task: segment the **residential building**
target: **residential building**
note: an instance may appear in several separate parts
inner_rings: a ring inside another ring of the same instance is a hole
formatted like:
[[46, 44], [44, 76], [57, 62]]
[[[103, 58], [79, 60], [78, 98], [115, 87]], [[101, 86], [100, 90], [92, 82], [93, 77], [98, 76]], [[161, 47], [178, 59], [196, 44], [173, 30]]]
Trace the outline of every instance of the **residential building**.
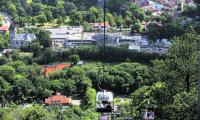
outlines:
[[66, 37], [67, 31], [67, 29], [63, 28], [50, 28], [52, 29], [47, 29], [51, 34], [51, 36], [50, 36], [52, 40], [52, 46], [55, 47], [63, 47]]
[[140, 51], [140, 49], [141, 49], [139, 45], [137, 45], [131, 44], [133, 45], [129, 45], [128, 49], [131, 50]]
[[10, 44], [11, 48], [19, 48], [23, 46], [26, 46], [30, 44], [35, 40], [36, 40], [36, 38], [35, 34], [13, 34], [15, 35], [11, 35], [10, 40]]
[[74, 34], [72, 35], [68, 35], [65, 41], [64, 46], [65, 47], [70, 47], [84, 45], [89, 45], [97, 43], [96, 42], [96, 40], [92, 38], [91, 34]]
[[52, 33], [51, 35], [53, 47], [69, 47], [81, 45], [93, 44], [96, 41], [89, 35], [87, 35], [83, 34], [83, 27], [81, 26], [63, 26], [65, 27], [58, 28], [46, 29]]
[[55, 94], [57, 95], [51, 96], [45, 99], [45, 105], [49, 105], [60, 104], [66, 106], [66, 105], [70, 105], [72, 101], [71, 98], [69, 98], [63, 95], [60, 95], [60, 93]]
[[0, 53], [5, 54], [10, 53], [14, 50], [12, 49], [5, 49]]
[[108, 31], [109, 31], [111, 27], [109, 23], [107, 21], [104, 25], [104, 23], [91, 23], [91, 28], [92, 26], [93, 31], [97, 31], [100, 32], [104, 31], [104, 27], [105, 25], [105, 30]]
[[9, 31], [9, 27], [7, 26], [1, 26], [0, 29], [0, 33], [4, 35], [5, 33]]

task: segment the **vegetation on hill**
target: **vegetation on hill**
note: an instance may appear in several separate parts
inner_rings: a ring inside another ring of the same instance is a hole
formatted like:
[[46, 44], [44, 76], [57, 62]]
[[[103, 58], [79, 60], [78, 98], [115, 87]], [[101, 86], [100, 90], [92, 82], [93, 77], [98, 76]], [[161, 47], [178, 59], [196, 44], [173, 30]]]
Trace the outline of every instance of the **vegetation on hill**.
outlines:
[[[132, 62], [132, 59], [126, 62], [124, 58], [119, 61], [124, 63], [113, 64], [100, 63], [91, 64], [87, 63], [81, 66], [75, 66], [50, 74], [48, 78], [43, 76], [40, 66], [33, 60], [39, 56], [37, 54], [32, 60], [31, 56], [27, 56], [19, 55], [19, 51], [14, 51], [10, 54], [7, 54], [0, 59], [1, 66], [0, 69], [0, 82], [1, 88], [0, 90], [1, 94], [0, 101], [4, 106], [8, 106], [12, 103], [16, 104], [31, 103], [41, 103], [47, 97], [58, 92], [62, 93], [63, 95], [72, 96], [75, 94], [79, 94], [83, 101], [81, 107], [72, 107], [66, 108], [66, 112], [57, 112], [48, 108], [42, 108], [34, 114], [41, 118], [50, 116], [48, 114], [58, 117], [63, 117], [67, 119], [74, 118], [96, 119], [98, 115], [94, 112], [95, 108], [95, 94], [95, 89], [98, 90], [98, 84], [104, 89], [112, 91], [116, 94], [130, 95], [132, 101], [122, 105], [122, 117], [131, 116], [136, 119], [140, 119], [144, 110], [150, 107], [154, 109], [156, 118], [161, 119], [165, 118], [170, 120], [177, 119], [194, 119], [195, 115], [197, 98], [197, 88], [198, 52], [199, 36], [191, 26], [182, 36], [174, 38], [174, 42], [165, 58], [161, 60], [153, 60], [151, 64], [144, 65], [140, 63]], [[73, 49], [68, 51], [64, 51], [63, 57], [66, 57], [65, 60], [70, 61], [70, 55], [75, 56], [74, 58], [79, 55], [81, 59], [86, 59], [91, 58], [90, 54], [94, 55], [97, 54], [94, 50], [88, 51], [90, 47]], [[0, 118], [13, 116], [16, 110], [23, 109], [17, 107], [12, 106], [13, 109], [7, 108], [1, 109], [0, 114]], [[31, 107], [22, 110], [29, 114], [33, 114], [30, 110], [35, 110], [35, 107]], [[105, 64], [105, 72], [103, 76], [101, 65]], [[112, 56], [111, 60], [118, 59], [118, 56]], [[42, 53], [49, 49], [48, 47], [43, 49], [41, 52]], [[78, 51], [84, 48], [84, 51], [80, 52]], [[26, 117], [21, 115], [23, 112], [18, 117]], [[46, 109], [50, 110], [47, 114]], [[116, 48], [116, 50], [120, 50], [120, 48]], [[41, 58], [39, 59], [43, 60], [46, 58]], [[129, 108], [129, 111], [124, 110]], [[98, 59], [100, 62], [102, 59]], [[53, 61], [55, 62], [59, 59]]]
[[[198, 68], [200, 35], [199, 34], [200, 28], [198, 24], [199, 6], [198, 0], [195, 0], [197, 7], [193, 8], [186, 7], [182, 14], [191, 17], [192, 21], [188, 21], [181, 17], [173, 18], [167, 14], [163, 14], [153, 17], [150, 12], [144, 12], [141, 8], [134, 4], [129, 4], [128, 0], [108, 0], [106, 19], [112, 26], [118, 26], [131, 27], [131, 33], [140, 32], [147, 34], [149, 39], [153, 41], [160, 39], [167, 38], [172, 40], [172, 45], [166, 55], [153, 54], [149, 53], [131, 51], [123, 47], [110, 47], [84, 46], [67, 49], [51, 49], [52, 42], [49, 32], [42, 29], [23, 29], [22, 33], [36, 33], [37, 39], [28, 46], [23, 47], [19, 50], [15, 50], [6, 53], [0, 57], [0, 102], [2, 106], [0, 110], [0, 119], [5, 120], [11, 120], [14, 118], [18, 120], [31, 120], [35, 119], [40, 120], [46, 119], [53, 120], [76, 120], [80, 119], [85, 120], [94, 120], [98, 118], [98, 113], [95, 112], [95, 93], [99, 90], [99, 86], [103, 89], [110, 90], [116, 95], [128, 96], [130, 100], [123, 103], [116, 99], [117, 104], [121, 107], [121, 116], [116, 116], [116, 120], [129, 116], [135, 119], [142, 119], [145, 111], [151, 108], [155, 113], [155, 119], [161, 120], [165, 119], [170, 120], [191, 120], [196, 119]], [[58, 22], [55, 24], [65, 24], [65, 19], [71, 18], [66, 24], [87, 26], [92, 22], [103, 22], [103, 9], [97, 6], [97, 0], [5, 0], [0, 2], [0, 9], [10, 14], [15, 23], [22, 27], [26, 25], [39, 25], [43, 26], [47, 22], [51, 23]], [[78, 96], [82, 101], [80, 106], [69, 106], [65, 108], [59, 105], [44, 106], [44, 99], [58, 92], [67, 96]], [[45, 76], [43, 73], [41, 65], [53, 64], [59, 62], [69, 62], [73, 63], [71, 67], [60, 70]], [[4, 35], [0, 35], [0, 51], [8, 47], [8, 32]], [[147, 26], [147, 31], [143, 31], [143, 27], [141, 22], [156, 21]], [[79, 60], [83, 60], [84, 64], [80, 66], [76, 65]], [[103, 74], [102, 69], [103, 64], [105, 70]], [[31, 54], [22, 54], [26, 52]]]

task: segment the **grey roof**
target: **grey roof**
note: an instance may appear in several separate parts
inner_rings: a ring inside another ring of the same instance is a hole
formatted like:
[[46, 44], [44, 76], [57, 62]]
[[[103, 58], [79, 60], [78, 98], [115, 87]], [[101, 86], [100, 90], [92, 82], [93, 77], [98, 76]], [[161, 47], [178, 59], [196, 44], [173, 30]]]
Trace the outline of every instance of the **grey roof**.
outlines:
[[15, 34], [14, 38], [10, 40], [26, 41], [32, 41], [36, 39], [36, 38], [35, 34]]
[[82, 30], [83, 29], [82, 26], [62, 26], [64, 27], [57, 28], [53, 28], [47, 29], [50, 33], [51, 31], [51, 38], [56, 39], [65, 39], [67, 35], [77, 34], [81, 34], [80, 33]]

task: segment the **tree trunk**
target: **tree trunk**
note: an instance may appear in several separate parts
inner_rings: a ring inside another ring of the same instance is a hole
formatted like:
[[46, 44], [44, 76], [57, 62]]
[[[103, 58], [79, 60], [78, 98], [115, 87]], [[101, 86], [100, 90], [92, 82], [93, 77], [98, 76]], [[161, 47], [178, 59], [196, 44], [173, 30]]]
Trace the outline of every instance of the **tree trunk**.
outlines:
[[187, 74], [185, 78], [187, 88], [187, 92], [190, 92], [190, 73], [187, 73]]
[[6, 100], [4, 96], [5, 95], [1, 95], [0, 100], [1, 107], [5, 107]]

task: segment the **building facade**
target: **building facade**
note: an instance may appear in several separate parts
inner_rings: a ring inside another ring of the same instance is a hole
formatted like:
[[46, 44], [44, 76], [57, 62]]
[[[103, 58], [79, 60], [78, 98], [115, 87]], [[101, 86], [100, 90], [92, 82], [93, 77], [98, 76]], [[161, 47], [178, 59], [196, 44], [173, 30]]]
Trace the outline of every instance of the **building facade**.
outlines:
[[19, 47], [30, 45], [35, 39], [36, 41], [36, 37], [35, 34], [13, 34], [15, 35], [11, 35], [10, 40], [10, 44], [11, 48], [21, 48]]
[[65, 27], [57, 28], [47, 29], [50, 33], [51, 31], [52, 45], [54, 47], [71, 47], [75, 46], [84, 45], [93, 44], [95, 41], [90, 35], [86, 34], [83, 33], [83, 27], [81, 26], [63, 26]]

